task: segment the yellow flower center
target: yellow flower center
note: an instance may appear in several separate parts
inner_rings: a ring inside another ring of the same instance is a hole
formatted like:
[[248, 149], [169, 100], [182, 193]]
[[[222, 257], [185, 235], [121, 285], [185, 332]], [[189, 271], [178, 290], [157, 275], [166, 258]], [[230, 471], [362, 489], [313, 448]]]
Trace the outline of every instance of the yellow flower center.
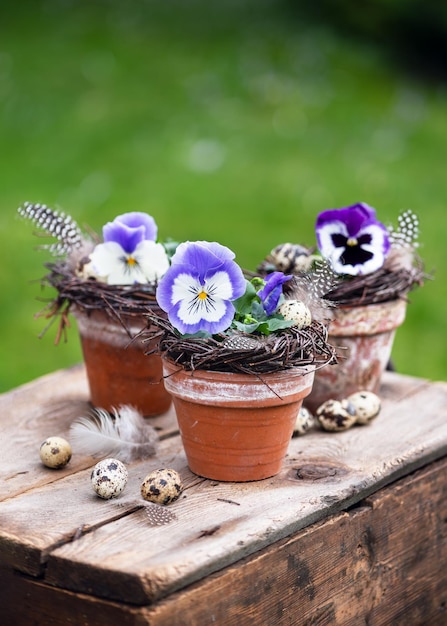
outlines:
[[202, 290], [202, 291], [198, 293], [197, 298], [200, 300], [204, 300], [208, 297], [206, 292]]
[[136, 259], [133, 257], [128, 257], [127, 260], [127, 265], [132, 266], [136, 265], [137, 263]]
[[358, 245], [358, 240], [356, 238], [352, 237], [351, 237], [347, 239], [347, 246], [353, 247], [354, 246]]

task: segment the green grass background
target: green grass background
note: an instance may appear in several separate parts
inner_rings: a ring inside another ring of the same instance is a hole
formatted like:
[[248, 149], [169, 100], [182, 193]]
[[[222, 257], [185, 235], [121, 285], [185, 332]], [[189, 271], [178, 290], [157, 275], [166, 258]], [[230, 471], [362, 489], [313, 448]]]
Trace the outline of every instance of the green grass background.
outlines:
[[24, 201], [42, 202], [71, 214], [81, 225], [101, 232], [102, 225], [120, 213], [133, 210], [147, 211], [156, 218], [161, 238], [217, 240], [233, 248], [242, 266], [252, 269], [276, 244], [286, 241], [314, 244], [314, 221], [318, 211], [364, 201], [375, 207], [383, 222], [394, 224], [400, 211], [411, 207], [421, 220], [421, 254], [434, 278], [412, 293], [405, 324], [396, 335], [393, 357], [398, 371], [433, 379], [447, 379], [447, 352], [444, 344], [447, 303], [445, 265], [446, 217], [447, 88], [442, 79], [410, 71], [379, 39], [352, 36], [309, 14], [304, 4], [265, 0], [192, 2], [143, 0], [133, 2], [103, 1], [37, 0], [33, 2], [3, 3], [0, 9], [0, 294], [0, 392], [82, 360], [77, 333], [73, 326], [67, 342], [54, 346], [55, 326], [39, 338], [46, 321], [34, 317], [52, 294], [38, 285], [49, 255], [39, 250], [32, 223], [19, 219], [15, 210]]

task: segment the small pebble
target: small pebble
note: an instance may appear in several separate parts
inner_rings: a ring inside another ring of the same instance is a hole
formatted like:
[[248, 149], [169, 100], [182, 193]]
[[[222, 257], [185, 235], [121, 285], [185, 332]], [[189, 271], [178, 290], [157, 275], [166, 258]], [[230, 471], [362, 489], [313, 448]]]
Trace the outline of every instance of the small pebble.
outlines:
[[141, 496], [147, 501], [165, 505], [172, 503], [179, 497], [183, 490], [183, 486], [181, 478], [177, 471], [173, 469], [167, 469], [164, 468], [155, 470], [146, 476], [141, 486]]
[[50, 437], [43, 441], [40, 447], [40, 458], [42, 462], [46, 467], [54, 469], [59, 469], [66, 466], [69, 462], [72, 456], [72, 450], [68, 441], [61, 437]]
[[307, 433], [314, 425], [315, 421], [313, 416], [310, 412], [306, 407], [302, 406], [299, 411], [295, 423], [293, 433], [294, 436], [301, 436]]
[[316, 411], [317, 418], [323, 430], [336, 432], [346, 430], [355, 424], [357, 419], [354, 407], [346, 400], [337, 401], [339, 400], [328, 399]]
[[356, 415], [356, 423], [362, 425], [367, 424], [379, 414], [381, 409], [381, 400], [375, 393], [366, 390], [362, 390], [348, 396], [347, 401], [354, 407]]
[[299, 300], [287, 300], [282, 303], [278, 309], [278, 312], [283, 316], [285, 320], [293, 322], [293, 326], [297, 327], [299, 330], [307, 327], [311, 324], [312, 318], [310, 310], [305, 303]]
[[128, 472], [126, 467], [119, 459], [107, 458], [97, 463], [91, 473], [91, 481], [93, 489], [100, 498], [105, 499], [109, 499], [117, 497], [124, 489], [128, 480]]

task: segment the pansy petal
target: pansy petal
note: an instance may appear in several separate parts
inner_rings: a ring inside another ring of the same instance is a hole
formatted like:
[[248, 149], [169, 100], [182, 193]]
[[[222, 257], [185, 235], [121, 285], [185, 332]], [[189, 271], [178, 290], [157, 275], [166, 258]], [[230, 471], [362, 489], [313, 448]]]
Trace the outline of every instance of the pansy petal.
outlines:
[[101, 243], [96, 245], [90, 256], [93, 271], [100, 276], [107, 276], [119, 266], [120, 266], [120, 259], [125, 253], [121, 246], [115, 242], [108, 242], [106, 243]]
[[134, 211], [136, 212], [130, 212], [117, 216], [114, 220], [132, 229], [144, 227], [144, 240], [156, 241], [158, 231], [156, 223], [153, 217], [147, 213]]
[[179, 303], [169, 312], [168, 316], [172, 324], [183, 334], [193, 334], [201, 331], [212, 334], [216, 334], [225, 330], [230, 326], [234, 316], [234, 306], [229, 301], [220, 301], [215, 309], [213, 315], [208, 315], [208, 320], [200, 316], [194, 323], [188, 315], [186, 323], [184, 320], [184, 311]]
[[317, 218], [316, 225], [317, 234], [321, 227], [336, 222], [344, 224], [349, 236], [355, 236], [358, 231], [365, 225], [376, 222], [376, 210], [365, 203], [358, 203], [344, 208], [327, 210], [320, 213]]
[[115, 220], [114, 222], [110, 222], [104, 225], [103, 230], [103, 239], [105, 243], [114, 242], [118, 243], [127, 253], [132, 253], [140, 242], [144, 240], [145, 231], [143, 226], [136, 228], [131, 228]]
[[349, 233], [345, 224], [337, 219], [320, 225], [316, 233], [317, 237], [317, 245], [322, 255], [327, 258], [332, 257], [337, 247], [337, 236], [342, 235], [346, 240], [349, 236]]
[[273, 272], [267, 276], [265, 280], [265, 285], [257, 294], [261, 300], [265, 311], [267, 315], [271, 315], [276, 309], [280, 298], [283, 292], [283, 284], [292, 278], [292, 276], [288, 276], [281, 272]]
[[150, 216], [144, 213], [138, 212], [130, 212], [116, 217], [113, 221], [104, 225], [103, 230], [103, 238], [104, 242], [109, 242], [114, 241], [120, 244], [123, 249], [128, 253], [132, 253], [140, 242], [147, 240], [155, 241], [157, 233], [157, 228], [154, 219]]
[[215, 242], [202, 241], [192, 242], [187, 241], [179, 244], [171, 260], [171, 264], [190, 264], [191, 266], [198, 267], [206, 264], [207, 267], [217, 267], [221, 262], [230, 260], [231, 261], [235, 258], [235, 254], [227, 247]]
[[[159, 305], [162, 309], [167, 312], [180, 300], [187, 297], [190, 289], [196, 289], [200, 283], [195, 275], [186, 267], [182, 265], [171, 265], [171, 266], [160, 281], [157, 287], [156, 294], [156, 298]], [[174, 292], [174, 286], [176, 286], [176, 290]]]
[[137, 261], [142, 273], [148, 282], [156, 282], [164, 275], [169, 268], [169, 260], [165, 249], [163, 245], [152, 241], [145, 240], [139, 243], [134, 252], [134, 256]]
[[[227, 299], [234, 300], [244, 295], [247, 282], [241, 269], [234, 261], [226, 261], [219, 270], [228, 275], [230, 286], [231, 284], [231, 295], [229, 295]], [[213, 275], [207, 275], [206, 280], [208, 281], [213, 280]], [[219, 272], [214, 273], [218, 274]]]

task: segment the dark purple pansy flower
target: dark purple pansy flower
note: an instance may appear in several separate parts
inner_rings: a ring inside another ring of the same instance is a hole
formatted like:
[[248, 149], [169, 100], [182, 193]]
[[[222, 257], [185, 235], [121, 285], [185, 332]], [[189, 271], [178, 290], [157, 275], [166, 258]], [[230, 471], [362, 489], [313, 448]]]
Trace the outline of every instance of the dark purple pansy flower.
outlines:
[[279, 300], [283, 292], [283, 284], [292, 278], [292, 276], [288, 276], [281, 272], [273, 272], [265, 278], [265, 285], [262, 289], [258, 291], [258, 295], [261, 300], [265, 313], [269, 316], [274, 313], [278, 305]]
[[334, 271], [339, 274], [362, 275], [371, 273], [382, 267], [390, 247], [388, 232], [385, 226], [376, 219], [376, 211], [365, 203], [358, 203], [345, 208], [335, 209], [324, 211], [318, 215], [316, 223], [316, 234], [318, 246], [323, 257], [327, 259]]

